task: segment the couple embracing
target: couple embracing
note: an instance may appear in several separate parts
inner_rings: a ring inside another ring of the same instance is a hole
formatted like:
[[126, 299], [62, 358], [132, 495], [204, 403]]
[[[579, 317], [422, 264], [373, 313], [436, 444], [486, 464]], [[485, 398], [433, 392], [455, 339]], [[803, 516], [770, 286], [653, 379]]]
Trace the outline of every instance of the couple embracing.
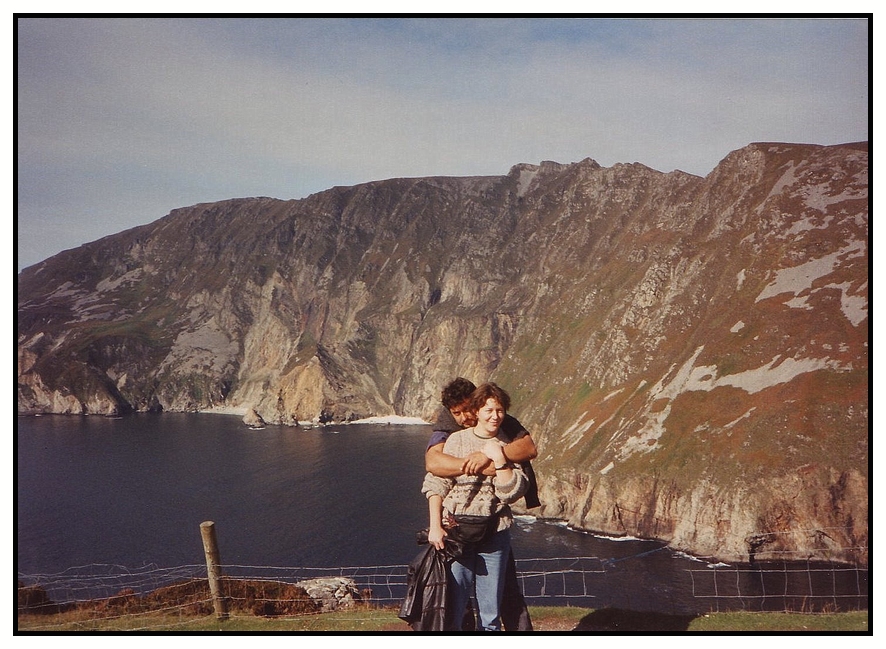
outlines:
[[491, 631], [512, 631], [533, 629], [520, 591], [510, 542], [513, 516], [509, 505], [525, 497], [527, 507], [538, 506], [536, 484], [529, 461], [537, 455], [531, 435], [509, 414], [510, 396], [495, 383], [485, 383], [478, 387], [460, 377], [446, 386], [442, 393], [443, 408], [438, 416], [426, 455], [426, 476], [421, 489], [429, 504], [428, 544], [441, 553], [454, 546], [448, 561], [444, 630], [462, 630], [464, 615], [473, 594], [477, 600], [477, 629]]

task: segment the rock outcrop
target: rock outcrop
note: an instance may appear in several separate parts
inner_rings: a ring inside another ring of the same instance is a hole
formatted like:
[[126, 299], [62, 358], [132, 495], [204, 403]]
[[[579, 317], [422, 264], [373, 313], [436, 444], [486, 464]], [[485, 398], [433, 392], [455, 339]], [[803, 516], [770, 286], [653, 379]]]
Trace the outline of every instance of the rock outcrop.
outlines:
[[430, 417], [443, 384], [456, 375], [501, 383], [513, 396], [514, 413], [534, 433], [544, 516], [566, 519], [577, 527], [614, 534], [661, 538], [686, 551], [733, 560], [791, 555], [865, 562], [868, 542], [868, 151], [866, 143], [830, 147], [758, 142], [730, 154], [705, 178], [625, 163], [606, 168], [589, 159], [573, 164], [520, 164], [501, 177], [397, 179], [331, 189], [300, 200], [239, 199], [178, 209], [162, 219], [58, 255], [23, 271], [18, 278], [18, 412], [121, 414], [126, 412], [251, 407], [268, 424], [345, 421], [391, 413]]
[[263, 419], [253, 408], [249, 408], [246, 413], [243, 417], [243, 423], [250, 427], [260, 427], [265, 426], [266, 423]]
[[317, 578], [298, 582], [296, 586], [303, 588], [318, 606], [320, 612], [329, 612], [342, 609], [354, 608], [357, 602], [363, 601], [363, 595], [359, 592], [353, 579], [341, 577], [331, 577], [327, 578]]

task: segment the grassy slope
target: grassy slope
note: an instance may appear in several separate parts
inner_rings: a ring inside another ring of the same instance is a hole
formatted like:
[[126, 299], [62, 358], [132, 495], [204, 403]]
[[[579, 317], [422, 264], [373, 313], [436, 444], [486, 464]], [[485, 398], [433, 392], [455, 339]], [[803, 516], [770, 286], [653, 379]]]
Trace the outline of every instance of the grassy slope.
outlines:
[[[865, 633], [869, 630], [868, 611], [826, 614], [737, 612], [733, 613], [713, 613], [697, 617], [642, 613], [609, 609], [596, 610], [574, 607], [529, 607], [536, 632], [617, 632], [626, 633], [741, 632], [765, 633], [798, 632]], [[174, 632], [244, 632], [249, 633], [272, 632], [409, 632], [409, 627], [398, 618], [396, 609], [358, 609], [317, 615], [273, 619], [239, 615], [226, 621], [219, 621], [213, 617], [195, 617], [156, 614], [120, 617], [116, 619], [90, 620], [81, 613], [71, 613], [54, 616], [18, 616], [17, 632], [95, 632], [124, 630]]]

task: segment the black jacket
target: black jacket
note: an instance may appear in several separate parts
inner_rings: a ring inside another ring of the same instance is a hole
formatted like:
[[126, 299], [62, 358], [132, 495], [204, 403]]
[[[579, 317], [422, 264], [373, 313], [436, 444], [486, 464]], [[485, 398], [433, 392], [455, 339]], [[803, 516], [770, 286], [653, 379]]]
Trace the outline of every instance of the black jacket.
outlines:
[[447, 583], [448, 571], [447, 558], [444, 552], [438, 551], [433, 545], [427, 544], [407, 567], [407, 595], [402, 603], [398, 617], [407, 622], [414, 631], [444, 631], [446, 618]]
[[[448, 590], [449, 563], [461, 554], [463, 547], [462, 543], [447, 537], [444, 552], [427, 543], [427, 530], [420, 530], [417, 535], [417, 541], [425, 546], [407, 567], [407, 594], [402, 603], [398, 617], [408, 623], [414, 631], [437, 631], [452, 630], [446, 628], [446, 609]], [[514, 557], [512, 552], [506, 570], [505, 590], [501, 608], [501, 620], [506, 632], [519, 632], [534, 631], [526, 603], [519, 588]], [[463, 629], [473, 629], [473, 611], [469, 611], [463, 621]]]

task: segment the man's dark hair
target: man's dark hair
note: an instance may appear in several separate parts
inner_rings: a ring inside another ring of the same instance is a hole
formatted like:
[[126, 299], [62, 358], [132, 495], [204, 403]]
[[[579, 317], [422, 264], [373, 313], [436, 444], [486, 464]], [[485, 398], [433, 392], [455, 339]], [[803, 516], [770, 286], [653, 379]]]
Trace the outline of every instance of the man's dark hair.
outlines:
[[475, 390], [472, 394], [470, 408], [474, 412], [478, 412], [486, 403], [489, 398], [494, 399], [501, 405], [506, 413], [510, 407], [510, 398], [507, 392], [494, 383], [484, 383]]
[[476, 387], [472, 382], [462, 377], [458, 377], [445, 386], [442, 391], [441, 396], [442, 403], [448, 410], [460, 405], [470, 398]]

